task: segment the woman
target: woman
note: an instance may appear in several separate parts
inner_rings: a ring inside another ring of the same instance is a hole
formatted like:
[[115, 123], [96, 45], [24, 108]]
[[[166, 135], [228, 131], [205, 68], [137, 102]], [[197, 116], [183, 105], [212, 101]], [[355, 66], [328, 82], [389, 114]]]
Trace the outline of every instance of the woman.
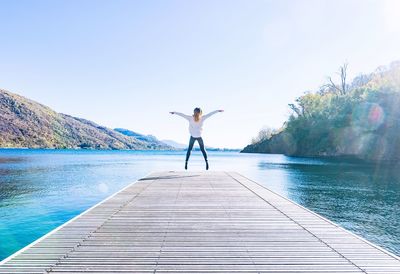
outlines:
[[191, 136], [189, 142], [189, 144], [186, 155], [185, 168], [186, 170], [187, 168], [188, 161], [195, 141], [197, 141], [199, 145], [205, 161], [206, 163], [206, 170], [208, 170], [209, 166], [207, 158], [207, 154], [205, 149], [203, 140], [201, 136], [202, 132], [203, 126], [204, 121], [211, 116], [219, 112], [223, 112], [225, 110], [216, 110], [205, 115], [202, 115], [202, 111], [199, 107], [195, 108], [192, 116], [177, 112], [170, 112], [171, 114], [175, 114], [184, 118], [189, 121], [189, 131]]

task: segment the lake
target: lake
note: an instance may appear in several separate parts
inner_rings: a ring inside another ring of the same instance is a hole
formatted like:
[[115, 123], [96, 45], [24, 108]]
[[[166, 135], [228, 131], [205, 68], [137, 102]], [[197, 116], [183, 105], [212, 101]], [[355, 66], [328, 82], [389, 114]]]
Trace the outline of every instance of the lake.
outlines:
[[[183, 170], [185, 151], [99, 151], [0, 149], [0, 260], [8, 256], [95, 204], [129, 184], [153, 171], [168, 170]], [[347, 229], [400, 256], [400, 169], [396, 166], [367, 164], [355, 161], [288, 157], [281, 155], [253, 154], [241, 154], [237, 152], [209, 152], [210, 170], [219, 170], [236, 171], [262, 184], [272, 190], [320, 214]], [[204, 170], [204, 164], [200, 152], [195, 151], [192, 155], [189, 165], [189, 170]]]

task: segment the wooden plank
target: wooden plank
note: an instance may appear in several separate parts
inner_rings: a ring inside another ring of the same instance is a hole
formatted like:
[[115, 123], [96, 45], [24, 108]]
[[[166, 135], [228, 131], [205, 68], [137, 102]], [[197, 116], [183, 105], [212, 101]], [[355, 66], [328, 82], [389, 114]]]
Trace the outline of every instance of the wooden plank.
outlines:
[[234, 172], [159, 172], [150, 175], [129, 186], [45, 236], [28, 247], [0, 263], [0, 273], [197, 273], [383, 273], [400, 273], [400, 261], [398, 257], [341, 228], [335, 224], [283, 197]]

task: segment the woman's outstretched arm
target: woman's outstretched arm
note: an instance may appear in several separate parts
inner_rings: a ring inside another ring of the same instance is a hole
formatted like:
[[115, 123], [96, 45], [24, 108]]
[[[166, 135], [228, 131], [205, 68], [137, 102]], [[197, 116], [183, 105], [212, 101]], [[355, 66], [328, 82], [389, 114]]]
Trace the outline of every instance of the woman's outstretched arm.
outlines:
[[213, 111], [205, 115], [203, 115], [202, 119], [203, 117], [203, 121], [204, 120], [219, 112], [224, 112], [224, 110], [216, 110], [214, 111]]
[[173, 111], [169, 113], [171, 114], [175, 114], [184, 118], [187, 120], [190, 120], [191, 116], [183, 114], [183, 113]]

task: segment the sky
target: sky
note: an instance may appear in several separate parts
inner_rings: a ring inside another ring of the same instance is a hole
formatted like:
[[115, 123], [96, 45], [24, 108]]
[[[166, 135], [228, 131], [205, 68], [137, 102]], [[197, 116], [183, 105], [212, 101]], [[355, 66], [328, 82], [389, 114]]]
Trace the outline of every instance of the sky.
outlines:
[[186, 144], [189, 138], [187, 122], [180, 117], [170, 115], [168, 111], [179, 111], [190, 115], [195, 107], [201, 107], [205, 113], [218, 109], [225, 109], [224, 113], [217, 114], [205, 123], [203, 135], [206, 145], [215, 147], [242, 148], [264, 127], [279, 128], [290, 115], [288, 105], [307, 91], [318, 89], [330, 75], [334, 77], [342, 63], [348, 62], [350, 78], [362, 73], [370, 73], [378, 67], [400, 59], [400, 0], [322, 0], [262, 1], [256, 0], [202, 1], [180, 0], [138, 1], [48, 0], [0, 0], [0, 88], [14, 92], [44, 104], [59, 112], [85, 118], [111, 128], [122, 127], [141, 133], [154, 135], [160, 139], [170, 139]]

